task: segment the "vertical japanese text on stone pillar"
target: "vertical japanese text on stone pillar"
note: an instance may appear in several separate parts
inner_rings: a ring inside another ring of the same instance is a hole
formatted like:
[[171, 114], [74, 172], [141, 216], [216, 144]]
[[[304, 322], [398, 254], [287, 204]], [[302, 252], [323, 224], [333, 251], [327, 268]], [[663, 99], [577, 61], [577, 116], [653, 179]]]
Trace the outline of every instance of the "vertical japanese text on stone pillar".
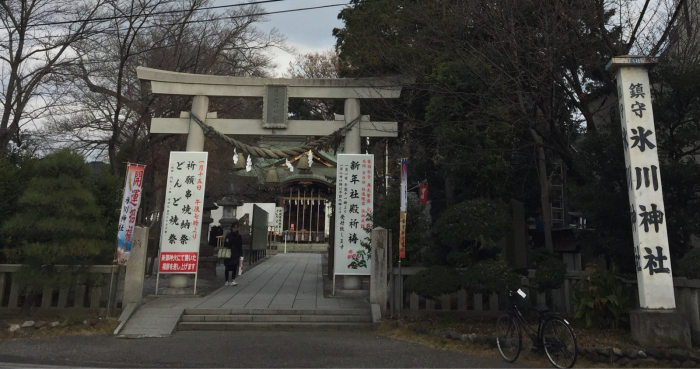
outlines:
[[[638, 279], [640, 303], [641, 308], [662, 309], [676, 308], [671, 273], [662, 186], [657, 144], [648, 74], [646, 65], [630, 66], [631, 63], [612, 64], [616, 71], [619, 107], [621, 122], [623, 146], [626, 164], [627, 188], [630, 202], [629, 215], [633, 232], [635, 263]], [[615, 63], [626, 58], [615, 58]]]

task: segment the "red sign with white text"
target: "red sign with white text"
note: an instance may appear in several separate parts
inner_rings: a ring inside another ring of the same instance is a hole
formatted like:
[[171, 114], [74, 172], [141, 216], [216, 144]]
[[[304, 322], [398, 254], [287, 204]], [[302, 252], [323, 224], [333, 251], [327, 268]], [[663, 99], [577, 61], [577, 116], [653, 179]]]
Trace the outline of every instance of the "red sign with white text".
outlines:
[[160, 256], [159, 272], [164, 273], [182, 272], [185, 273], [193, 273], [197, 271], [197, 266], [198, 252], [162, 252]]

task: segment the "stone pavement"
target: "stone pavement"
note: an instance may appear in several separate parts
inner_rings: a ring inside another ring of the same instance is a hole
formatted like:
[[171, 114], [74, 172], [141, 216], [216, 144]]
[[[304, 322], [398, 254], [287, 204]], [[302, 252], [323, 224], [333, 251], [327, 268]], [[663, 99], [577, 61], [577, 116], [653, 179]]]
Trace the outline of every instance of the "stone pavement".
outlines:
[[238, 286], [223, 286], [204, 298], [190, 297], [163, 297], [144, 305], [135, 312], [120, 333], [121, 337], [158, 337], [170, 335], [176, 330], [177, 324], [185, 309], [325, 309], [370, 309], [368, 300], [347, 297], [327, 298], [323, 295], [322, 254], [311, 254], [295, 253], [293, 254], [278, 254], [248, 271], [244, 270], [243, 275], [237, 277]]

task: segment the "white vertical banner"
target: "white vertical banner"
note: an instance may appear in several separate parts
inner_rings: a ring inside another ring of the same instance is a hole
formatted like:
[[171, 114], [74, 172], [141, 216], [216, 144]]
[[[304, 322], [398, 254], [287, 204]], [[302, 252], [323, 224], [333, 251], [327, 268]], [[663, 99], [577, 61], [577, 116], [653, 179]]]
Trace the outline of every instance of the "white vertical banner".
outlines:
[[276, 207], [275, 210], [275, 223], [274, 223], [276, 235], [282, 232], [283, 228], [283, 223], [284, 207]]
[[656, 130], [654, 123], [651, 94], [647, 66], [654, 62], [643, 58], [615, 57], [610, 65], [616, 72], [618, 91], [618, 98], [627, 175], [627, 184], [630, 203], [629, 213], [633, 234], [640, 306], [644, 309], [675, 309], [675, 299], [665, 215], [665, 211], [659, 166]]
[[334, 267], [334, 275], [370, 275], [370, 251], [369, 247], [371, 234], [365, 230], [372, 227], [368, 216], [373, 212], [374, 174], [374, 155], [368, 154], [339, 154], [337, 162], [336, 193], [335, 224]]
[[201, 232], [207, 163], [208, 152], [171, 152], [170, 156], [166, 196], [162, 222], [160, 263], [159, 268], [159, 273], [175, 273], [180, 274], [197, 273], [198, 255], [200, 244]]
[[403, 158], [401, 161], [401, 194], [400, 211], [407, 212], [407, 159]]

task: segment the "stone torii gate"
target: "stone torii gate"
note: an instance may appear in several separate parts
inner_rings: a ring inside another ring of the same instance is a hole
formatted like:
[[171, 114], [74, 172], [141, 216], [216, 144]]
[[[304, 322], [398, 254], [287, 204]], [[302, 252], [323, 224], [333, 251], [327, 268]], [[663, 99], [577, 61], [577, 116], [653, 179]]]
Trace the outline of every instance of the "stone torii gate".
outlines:
[[[394, 122], [372, 122], [368, 116], [361, 116], [359, 99], [399, 99], [402, 86], [412, 83], [411, 79], [403, 77], [370, 78], [362, 79], [306, 79], [260, 78], [202, 75], [166, 71], [142, 67], [137, 67], [137, 77], [143, 81], [150, 81], [152, 94], [194, 96], [191, 111], [201, 121], [223, 134], [269, 136], [326, 136], [360, 118], [359, 124], [354, 124], [344, 137], [344, 153], [361, 154], [361, 137], [398, 137], [398, 124]], [[288, 98], [323, 99], [344, 99], [344, 116], [336, 116], [334, 121], [288, 120]], [[210, 96], [241, 97], [263, 97], [263, 119], [218, 119], [216, 113], [208, 111]], [[152, 118], [150, 133], [188, 134], [186, 151], [204, 151], [205, 136], [202, 128], [184, 111], [179, 118]], [[170, 288], [185, 288], [188, 283], [188, 275], [171, 275], [169, 284]], [[350, 278], [344, 278], [344, 288], [349, 289], [361, 289], [361, 277]]]

